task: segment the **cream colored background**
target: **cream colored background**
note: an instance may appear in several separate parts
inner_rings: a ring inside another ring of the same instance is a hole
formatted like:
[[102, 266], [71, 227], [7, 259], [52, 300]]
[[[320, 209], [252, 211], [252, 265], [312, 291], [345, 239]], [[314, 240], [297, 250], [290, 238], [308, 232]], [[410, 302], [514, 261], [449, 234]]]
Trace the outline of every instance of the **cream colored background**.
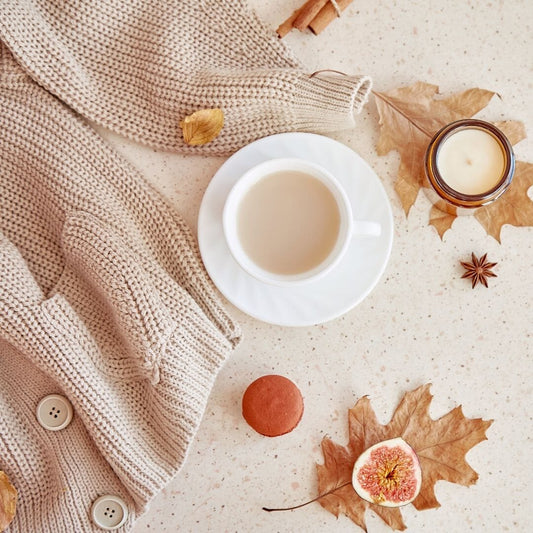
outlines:
[[[466, 416], [495, 420], [485, 441], [468, 453], [467, 460], [479, 474], [478, 484], [468, 488], [440, 481], [435, 489], [442, 508], [420, 512], [409, 506], [402, 510], [409, 532], [529, 532], [533, 470], [532, 457], [533, 310], [533, 228], [503, 227], [501, 246], [472, 218], [460, 218], [442, 240], [427, 223], [429, 203], [421, 195], [407, 220], [392, 186], [398, 165], [398, 154], [377, 157], [378, 115], [372, 98], [353, 129], [332, 135], [364, 157], [382, 179], [392, 204], [395, 222], [395, 239], [391, 258], [383, 278], [371, 295], [354, 310], [330, 323], [298, 330], [259, 323], [228, 305], [242, 325], [245, 340], [224, 367], [216, 383], [202, 424], [183, 470], [154, 501], [149, 512], [139, 521], [134, 533], [189, 531], [194, 532], [284, 532], [361, 531], [345, 517], [335, 518], [317, 503], [293, 512], [267, 514], [260, 507], [298, 504], [316, 495], [315, 463], [323, 460], [318, 446], [324, 434], [343, 444], [347, 439], [347, 411], [361, 395], [369, 395], [380, 421], [386, 423], [404, 392], [427, 382], [433, 383], [432, 415], [437, 418], [461, 403]], [[357, 0], [322, 35], [291, 33], [285, 40], [311, 71], [327, 68], [372, 75], [375, 90], [387, 90], [421, 80], [439, 85], [444, 95], [477, 86], [500, 93], [479, 116], [489, 120], [522, 119], [531, 137], [515, 147], [517, 159], [533, 162], [532, 58], [533, 6], [529, 0], [409, 0]], [[160, 154], [104, 132], [105, 136], [165, 194], [195, 229], [202, 193], [224, 159]], [[273, 439], [259, 436], [241, 419], [240, 398], [249, 382], [265, 373], [281, 373], [297, 382], [305, 398], [305, 414], [299, 426], [291, 434]], [[489, 288], [471, 289], [459, 264], [473, 251], [499, 263]], [[252, 4], [272, 31], [304, 0], [253, 0]], [[373, 533], [391, 531], [370, 511], [367, 515], [368, 530]]]

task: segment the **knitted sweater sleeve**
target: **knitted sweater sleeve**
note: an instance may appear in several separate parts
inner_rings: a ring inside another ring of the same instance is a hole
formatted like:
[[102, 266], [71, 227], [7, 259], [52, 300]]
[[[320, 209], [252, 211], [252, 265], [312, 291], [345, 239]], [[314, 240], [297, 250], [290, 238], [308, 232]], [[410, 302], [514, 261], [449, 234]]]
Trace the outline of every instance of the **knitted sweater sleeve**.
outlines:
[[[131, 0], [126, 3], [116, 0], [83, 1], [20, 0], [0, 3], [0, 36], [20, 63], [36, 81], [83, 116], [122, 135], [163, 150], [224, 155], [259, 137], [289, 130], [324, 132], [350, 127], [368, 96], [372, 83], [367, 76], [342, 76], [324, 73], [311, 77], [294, 58], [286, 47], [245, 7], [244, 0], [186, 0], [167, 2], [156, 0]], [[225, 113], [225, 126], [217, 139], [202, 147], [190, 147], [184, 144], [179, 123], [185, 116], [198, 109], [220, 107]]]

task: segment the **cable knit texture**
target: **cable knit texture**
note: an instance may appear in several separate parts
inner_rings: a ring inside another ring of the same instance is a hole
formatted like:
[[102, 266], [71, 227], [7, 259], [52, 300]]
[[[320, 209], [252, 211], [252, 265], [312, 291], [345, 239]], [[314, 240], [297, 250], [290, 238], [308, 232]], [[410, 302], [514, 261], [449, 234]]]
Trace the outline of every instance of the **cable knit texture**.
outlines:
[[[0, 405], [0, 465], [19, 491], [18, 511], [9, 531], [19, 533], [79, 533], [100, 531], [91, 521], [91, 504], [102, 494], [121, 496], [130, 511], [126, 523], [116, 531], [127, 532], [152, 498], [179, 471], [201, 419], [217, 373], [240, 338], [239, 328], [223, 308], [201, 263], [196, 242], [183, 221], [125, 160], [111, 150], [90, 125], [91, 121], [136, 140], [161, 149], [191, 153], [227, 154], [258, 137], [287, 130], [326, 131], [348, 126], [367, 98], [371, 83], [365, 76], [307, 75], [285, 47], [247, 10], [241, 0], [187, 0], [163, 2], [156, 0], [13, 0], [0, 3]], [[184, 146], [178, 124], [185, 115], [205, 107], [222, 107], [227, 120], [221, 136], [202, 148]], [[60, 431], [48, 431], [38, 423], [35, 412], [40, 400], [51, 393], [66, 396], [75, 410], [72, 422]]]
[[[342, 76], [324, 73], [310, 77], [281, 41], [247, 10], [243, 0], [129, 0], [125, 3], [121, 0], [13, 0], [0, 3], [0, 37], [9, 47], [18, 60], [40, 84], [89, 119], [127, 137], [163, 150], [224, 155], [260, 137], [284, 131], [326, 132], [354, 126], [354, 118], [368, 98], [371, 82], [367, 76]], [[225, 115], [225, 125], [219, 137], [203, 147], [190, 147], [184, 144], [178, 122], [197, 109], [221, 107]]]

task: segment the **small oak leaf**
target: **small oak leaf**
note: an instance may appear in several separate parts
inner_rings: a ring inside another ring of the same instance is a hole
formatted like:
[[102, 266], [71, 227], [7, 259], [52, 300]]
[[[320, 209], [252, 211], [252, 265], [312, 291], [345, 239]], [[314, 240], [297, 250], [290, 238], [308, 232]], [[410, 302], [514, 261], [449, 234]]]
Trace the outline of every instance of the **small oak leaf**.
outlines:
[[365, 513], [368, 508], [379, 516], [393, 529], [402, 530], [406, 528], [400, 510], [369, 503], [358, 496], [351, 483], [353, 467], [358, 456], [370, 446], [391, 438], [401, 437], [416, 451], [422, 470], [422, 484], [420, 492], [412, 504], [419, 510], [440, 507], [434, 492], [435, 482], [443, 480], [468, 486], [476, 482], [478, 475], [465, 460], [466, 453], [477, 444], [486, 439], [485, 432], [492, 422], [479, 419], [467, 419], [459, 406], [435, 421], [429, 415], [429, 409], [432, 398], [427, 384], [405, 394], [387, 426], [379, 423], [367, 397], [361, 398], [349, 412], [349, 441], [347, 446], [338, 445], [328, 438], [322, 440], [324, 464], [317, 466], [319, 496], [318, 500], [322, 506], [336, 516], [344, 514], [366, 532]]
[[16, 511], [17, 491], [10, 482], [6, 474], [2, 471], [0, 471], [0, 532], [4, 531], [9, 526], [15, 515]]
[[197, 111], [186, 117], [179, 123], [182, 130], [185, 143], [191, 146], [196, 146], [203, 145], [210, 142], [218, 136], [224, 125], [224, 112], [220, 109], [217, 108], [213, 109], [204, 109]]

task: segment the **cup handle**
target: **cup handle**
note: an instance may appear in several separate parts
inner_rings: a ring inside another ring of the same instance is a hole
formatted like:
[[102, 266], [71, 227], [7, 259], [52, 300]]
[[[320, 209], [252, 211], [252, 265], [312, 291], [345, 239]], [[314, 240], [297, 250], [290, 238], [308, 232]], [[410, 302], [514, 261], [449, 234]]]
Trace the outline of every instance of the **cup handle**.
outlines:
[[370, 221], [360, 221], [354, 220], [353, 223], [352, 235], [376, 236], [380, 236], [382, 229], [380, 224], [376, 222]]

